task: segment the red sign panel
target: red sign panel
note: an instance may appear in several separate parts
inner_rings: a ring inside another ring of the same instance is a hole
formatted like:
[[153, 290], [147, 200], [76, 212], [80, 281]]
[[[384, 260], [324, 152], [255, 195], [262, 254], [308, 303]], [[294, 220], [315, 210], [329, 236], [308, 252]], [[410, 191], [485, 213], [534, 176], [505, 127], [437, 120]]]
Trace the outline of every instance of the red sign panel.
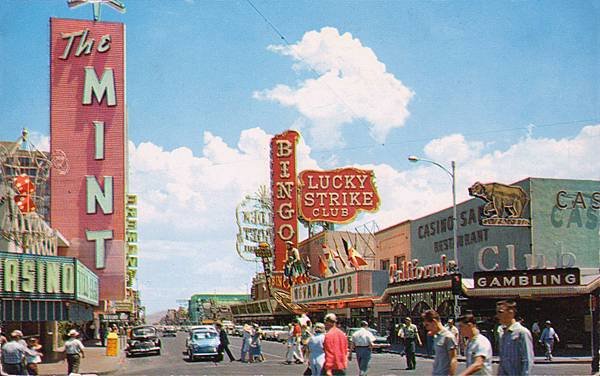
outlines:
[[125, 29], [123, 24], [52, 18], [50, 24], [50, 110], [51, 153], [65, 153], [70, 169], [59, 172], [52, 170], [51, 181], [51, 224], [69, 240], [70, 246], [61, 255], [77, 257], [100, 278], [100, 300], [121, 300], [125, 298], [125, 201], [126, 178], [125, 73]]
[[374, 181], [374, 174], [372, 170], [363, 170], [355, 168], [343, 168], [329, 171], [306, 170], [301, 172], [299, 176], [300, 194], [300, 215], [308, 221], [323, 221], [337, 223], [346, 223], [352, 221], [357, 215], [359, 210], [374, 211], [378, 209], [380, 201]]
[[283, 271], [286, 255], [286, 241], [292, 241], [296, 246], [297, 242], [298, 210], [297, 205], [296, 156], [296, 144], [299, 139], [299, 132], [289, 130], [273, 137], [271, 141], [271, 189], [273, 201], [274, 229], [274, 271]]

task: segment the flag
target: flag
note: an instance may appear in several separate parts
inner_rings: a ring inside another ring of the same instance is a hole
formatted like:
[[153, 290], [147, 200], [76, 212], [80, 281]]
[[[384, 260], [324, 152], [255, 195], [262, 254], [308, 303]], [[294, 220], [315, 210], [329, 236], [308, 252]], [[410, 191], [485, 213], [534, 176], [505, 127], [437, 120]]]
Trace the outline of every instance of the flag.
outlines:
[[357, 270], [360, 266], [364, 266], [368, 265], [368, 264], [362, 256], [355, 250], [353, 246], [349, 245], [347, 241], [343, 238], [342, 241], [349, 261]]
[[346, 268], [346, 264], [342, 257], [340, 255], [338, 251], [330, 248], [325, 244], [323, 244], [322, 247], [323, 247], [323, 251], [328, 253], [333, 256], [332, 260], [335, 266], [335, 258], [339, 259], [343, 267]]
[[336, 266], [334, 258], [332, 257], [330, 253], [325, 253], [325, 256], [324, 254], [327, 264], [327, 266], [331, 274], [337, 274], [338, 272], [337, 266]]
[[320, 274], [324, 277], [326, 276], [328, 269], [326, 261], [324, 259], [324, 255], [321, 255], [319, 258], [319, 266]]

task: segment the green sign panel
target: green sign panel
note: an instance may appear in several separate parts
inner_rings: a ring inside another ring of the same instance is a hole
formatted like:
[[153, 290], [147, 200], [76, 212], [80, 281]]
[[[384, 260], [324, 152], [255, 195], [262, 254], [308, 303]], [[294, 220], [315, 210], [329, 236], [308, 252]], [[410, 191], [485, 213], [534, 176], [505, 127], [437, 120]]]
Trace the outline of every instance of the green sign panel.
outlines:
[[98, 277], [83, 264], [80, 261], [76, 260], [76, 281], [75, 300], [94, 305], [98, 305], [99, 301], [99, 286]]
[[[82, 265], [78, 267], [75, 265], [80, 264], [75, 258], [43, 256], [24, 254], [0, 253], [0, 297], [39, 300], [77, 300], [78, 290], [86, 290], [82, 302], [98, 305], [98, 279], [94, 274]], [[95, 278], [95, 284], [80, 282], [79, 275], [80, 271], [84, 274], [90, 274], [89, 279]], [[86, 297], [94, 297], [95, 293], [95, 299]]]
[[600, 263], [600, 181], [583, 180], [531, 179], [531, 197], [532, 237], [534, 260], [537, 266], [558, 267], [570, 267], [597, 268]]

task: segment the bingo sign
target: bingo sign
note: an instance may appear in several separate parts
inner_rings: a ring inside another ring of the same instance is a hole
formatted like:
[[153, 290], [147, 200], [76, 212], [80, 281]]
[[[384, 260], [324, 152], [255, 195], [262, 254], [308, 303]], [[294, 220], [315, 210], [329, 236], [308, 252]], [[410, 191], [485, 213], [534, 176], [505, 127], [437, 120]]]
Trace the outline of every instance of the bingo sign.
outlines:
[[297, 197], [296, 164], [296, 145], [300, 136], [298, 132], [289, 130], [275, 136], [271, 140], [271, 188], [273, 205], [274, 241], [274, 263], [276, 271], [282, 271], [284, 265], [286, 254], [286, 241], [290, 241], [297, 245], [298, 209]]
[[70, 171], [63, 176], [51, 170], [51, 225], [62, 233], [72, 245], [65, 251], [66, 255], [78, 258], [100, 278], [100, 300], [123, 300], [125, 296], [125, 254], [127, 246], [125, 236], [126, 141], [125, 96], [125, 26], [121, 23], [50, 18], [50, 147], [52, 153], [64, 153], [70, 162]]
[[299, 173], [300, 199], [300, 214], [306, 221], [320, 221], [336, 223], [347, 223], [353, 220], [360, 210], [372, 212], [378, 210], [380, 201], [374, 180], [374, 174], [372, 170], [363, 170], [355, 168], [342, 168], [329, 171], [306, 170]]

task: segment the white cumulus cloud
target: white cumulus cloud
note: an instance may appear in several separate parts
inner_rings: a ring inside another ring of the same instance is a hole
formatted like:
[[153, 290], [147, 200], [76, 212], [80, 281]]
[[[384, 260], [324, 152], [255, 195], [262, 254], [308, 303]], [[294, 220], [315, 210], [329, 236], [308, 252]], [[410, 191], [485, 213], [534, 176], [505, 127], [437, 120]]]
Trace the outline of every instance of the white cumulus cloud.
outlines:
[[254, 98], [275, 101], [285, 106], [294, 107], [305, 117], [310, 120], [309, 132], [315, 145], [322, 146], [343, 145], [341, 130], [343, 126], [355, 120], [366, 120], [369, 124], [371, 136], [379, 142], [384, 142], [390, 131], [395, 128], [402, 127], [409, 115], [408, 104], [414, 93], [392, 74], [386, 71], [385, 65], [380, 61], [371, 48], [365, 46], [348, 32], [342, 34], [334, 27], [325, 27], [318, 31], [309, 31], [297, 44], [269, 46], [270, 50], [292, 58], [296, 63], [292, 66], [296, 71], [309, 70], [317, 73], [319, 77], [304, 80], [295, 87], [280, 84], [270, 89], [254, 92]]

